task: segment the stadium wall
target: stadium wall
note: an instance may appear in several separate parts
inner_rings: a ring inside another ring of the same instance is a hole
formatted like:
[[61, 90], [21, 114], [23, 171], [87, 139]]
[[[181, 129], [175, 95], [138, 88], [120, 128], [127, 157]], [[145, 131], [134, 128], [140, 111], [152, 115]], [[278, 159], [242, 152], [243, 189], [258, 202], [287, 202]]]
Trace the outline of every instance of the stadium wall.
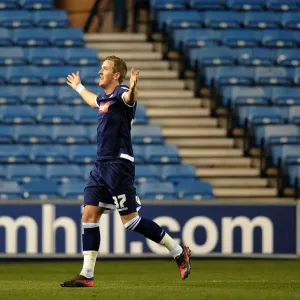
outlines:
[[[253, 204], [238, 202], [227, 203], [216, 201], [203, 202], [187, 201], [144, 201], [141, 213], [144, 217], [153, 219], [168, 230], [175, 239], [190, 246], [193, 252], [193, 257], [229, 257], [286, 258], [298, 258], [300, 253], [300, 207], [296, 202], [257, 203]], [[74, 258], [81, 257], [81, 218], [82, 206], [76, 201], [57, 201], [46, 202], [36, 201], [8, 201], [0, 204], [0, 258]], [[164, 248], [144, 239], [134, 232], [126, 232], [117, 213], [115, 212], [104, 216], [100, 222], [101, 240], [99, 256], [105, 258], [144, 257], [169, 257], [168, 252]]]

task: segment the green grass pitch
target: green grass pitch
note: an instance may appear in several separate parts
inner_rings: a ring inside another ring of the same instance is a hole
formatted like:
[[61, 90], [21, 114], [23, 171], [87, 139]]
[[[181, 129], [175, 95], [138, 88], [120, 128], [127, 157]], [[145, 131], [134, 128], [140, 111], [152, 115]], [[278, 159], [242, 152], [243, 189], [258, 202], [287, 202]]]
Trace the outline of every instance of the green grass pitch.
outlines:
[[84, 288], [68, 289], [59, 287], [60, 281], [71, 278], [81, 270], [81, 261], [71, 262], [18, 262], [8, 263], [0, 262], [0, 299], [7, 300], [74, 300], [78, 299], [82, 300], [99, 299], [103, 300], [124, 299], [139, 299], [176, 300], [188, 299], [211, 300], [223, 300], [227, 299], [238, 300], [271, 300], [300, 299], [300, 261], [272, 260], [193, 260], [192, 265], [192, 273], [188, 279], [182, 282], [175, 264], [172, 260], [133, 261], [104, 261], [98, 260], [96, 267], [96, 286], [92, 288]]

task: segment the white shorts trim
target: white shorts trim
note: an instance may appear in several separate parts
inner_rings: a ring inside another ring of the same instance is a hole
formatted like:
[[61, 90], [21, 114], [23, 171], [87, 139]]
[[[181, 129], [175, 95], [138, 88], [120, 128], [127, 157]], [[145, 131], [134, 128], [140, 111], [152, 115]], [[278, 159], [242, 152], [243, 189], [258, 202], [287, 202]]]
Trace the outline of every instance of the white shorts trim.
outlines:
[[134, 157], [131, 156], [127, 154], [121, 153], [120, 156], [120, 158], [123, 158], [128, 160], [132, 162], [134, 162]]
[[115, 206], [114, 205], [100, 202], [99, 201], [98, 206], [108, 209], [115, 210]]

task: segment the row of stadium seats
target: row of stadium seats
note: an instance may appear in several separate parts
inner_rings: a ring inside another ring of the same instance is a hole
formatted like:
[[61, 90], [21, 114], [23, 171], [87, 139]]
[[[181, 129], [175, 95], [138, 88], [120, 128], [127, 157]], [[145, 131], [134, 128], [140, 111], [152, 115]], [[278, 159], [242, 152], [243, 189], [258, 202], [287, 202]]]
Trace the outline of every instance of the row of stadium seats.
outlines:
[[65, 11], [61, 10], [43, 10], [39, 11], [13, 10], [5, 10], [0, 15], [0, 27], [9, 28], [28, 28], [32, 27], [49, 28], [64, 28], [69, 26], [68, 17]]
[[[0, 123], [5, 124], [57, 124], [95, 124], [98, 122], [97, 118], [98, 114], [98, 110], [90, 107], [86, 105], [82, 106], [77, 106], [74, 108], [64, 105], [53, 106], [49, 105], [40, 105], [36, 107], [27, 105], [19, 106], [5, 105], [1, 105], [0, 110]], [[134, 121], [135, 124], [145, 124], [148, 122], [148, 118], [146, 114], [146, 110], [144, 106], [139, 105], [136, 111], [136, 115]]]
[[276, 11], [300, 11], [300, 4], [298, 0], [205, 0], [207, 1], [199, 0], [151, 0], [150, 5], [153, 12], [161, 10], [184, 10], [188, 8], [200, 10], [239, 10], [237, 11], [243, 10], [248, 11], [252, 10], [259, 11], [267, 10]]
[[191, 49], [188, 51], [189, 63], [189, 68], [194, 70], [196, 61], [197, 61], [199, 66], [224, 65], [231, 65], [238, 64], [236, 65], [255, 66], [272, 66], [279, 65], [277, 66], [295, 67], [300, 66], [300, 56], [299, 49], [282, 49], [276, 50], [257, 48], [245, 48], [233, 50], [233, 49], [227, 47], [217, 46], [213, 46], [215, 47], [210, 47]]
[[200, 12], [192, 10], [187, 10], [185, 11], [163, 11], [158, 13], [157, 18], [158, 31], [166, 30], [167, 32], [173, 29], [180, 28], [199, 28], [203, 27], [208, 28], [223, 29], [238, 28], [259, 29], [257, 30], [266, 29], [282, 28], [289, 29], [300, 29], [300, 13], [296, 12], [245, 12], [217, 11], [210, 11]]
[[10, 10], [14, 9], [19, 10], [19, 9], [26, 10], [39, 10], [54, 9], [53, 0], [0, 0], [0, 10]]
[[27, 48], [13, 47], [2, 47], [0, 55], [0, 65], [65, 65], [95, 65], [99, 66], [98, 51], [97, 49], [85, 48], [71, 48], [69, 47], [64, 49], [53, 47], [46, 48], [34, 47]]
[[[14, 181], [0, 181], [0, 199], [18, 198], [33, 199], [42, 199], [42, 200], [59, 198], [74, 199], [83, 199], [84, 189], [86, 182], [84, 181], [73, 181], [58, 185], [55, 181], [47, 180], [36, 180], [38, 181], [33, 181], [20, 185]], [[197, 200], [209, 200], [215, 198], [213, 194], [212, 187], [209, 183], [196, 180], [185, 180], [177, 185], [170, 182], [166, 182], [144, 183], [137, 185], [137, 194], [144, 199], [154, 199], [161, 200], [174, 199]]]
[[245, 105], [268, 105], [268, 104], [276, 106], [296, 105], [300, 105], [300, 88], [296, 87], [284, 87], [280, 86], [276, 87], [258, 87], [236, 86], [224, 86], [221, 90], [222, 103], [224, 107], [230, 108], [234, 108], [238, 105], [244, 104]]
[[[0, 150], [0, 163], [6, 164], [19, 163], [27, 164], [31, 163], [60, 164], [58, 163], [65, 164], [75, 163], [90, 164], [96, 159], [96, 145], [46, 145], [48, 146], [42, 145], [17, 145], [1, 145]], [[146, 164], [181, 164], [181, 159], [178, 147], [171, 145], [134, 145], [135, 162], [138, 164], [148, 163]]]
[[45, 29], [38, 28], [18, 29], [10, 29], [0, 28], [0, 46], [3, 47], [15, 46], [24, 47], [47, 47], [51, 46], [56, 47], [83, 47], [85, 43], [82, 29], [74, 28], [67, 28]]
[[[87, 144], [96, 142], [97, 132], [94, 125], [90, 126], [70, 125], [65, 126], [59, 125], [15, 125], [12, 126], [0, 125], [0, 143], [5, 144], [9, 144], [13, 143], [20, 144], [70, 144]], [[157, 125], [134, 125], [131, 132], [132, 134], [132, 142], [135, 144], [164, 144], [164, 139], [161, 127]]]
[[[37, 164], [25, 165], [20, 164], [16, 165], [0, 166], [0, 180], [7, 180], [16, 181], [20, 183], [24, 183], [36, 180], [46, 179], [56, 181], [58, 184], [76, 180], [88, 180], [91, 171], [94, 165], [76, 165], [70, 164], [67, 169], [65, 165], [39, 165]], [[136, 183], [153, 183], [163, 181], [167, 181], [175, 183], [178, 183], [184, 180], [197, 179], [195, 167], [187, 165], [137, 165], [135, 170], [136, 176]]]
[[83, 67], [65, 66], [44, 66], [40, 67], [28, 66], [25, 68], [21, 66], [0, 67], [0, 84], [53, 84], [66, 84], [66, 79], [69, 74], [75, 73], [79, 70], [81, 77], [82, 81], [86, 84], [95, 84], [99, 83], [99, 77], [98, 73], [100, 69], [99, 65], [97, 66], [87, 66]]

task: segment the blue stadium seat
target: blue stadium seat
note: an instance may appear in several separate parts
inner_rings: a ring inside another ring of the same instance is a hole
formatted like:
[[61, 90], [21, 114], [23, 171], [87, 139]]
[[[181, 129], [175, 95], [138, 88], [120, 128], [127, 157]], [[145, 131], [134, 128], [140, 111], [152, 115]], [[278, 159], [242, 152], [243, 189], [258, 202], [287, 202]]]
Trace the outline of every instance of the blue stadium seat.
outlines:
[[37, 85], [42, 83], [42, 78], [43, 74], [35, 67], [28, 66], [24, 67], [18, 66], [14, 66], [12, 67], [7, 67], [6, 74], [7, 81], [11, 84], [21, 84], [25, 85], [30, 84], [37, 84]]
[[292, 165], [288, 167], [288, 171], [289, 181], [290, 186], [294, 187], [299, 189], [299, 185], [300, 171], [300, 166], [298, 165]]
[[73, 111], [66, 106], [39, 106], [37, 109], [37, 119], [39, 123], [46, 124], [72, 124], [74, 120]]
[[49, 165], [45, 167], [45, 178], [49, 180], [52, 180], [58, 183], [66, 183], [73, 180], [84, 180], [83, 175], [81, 171], [81, 168], [77, 165], [67, 165], [67, 167], [64, 165]]
[[52, 164], [63, 164], [68, 162], [68, 157], [67, 148], [59, 145], [47, 145], [47, 148], [43, 145], [35, 145], [28, 148], [30, 155], [30, 159], [33, 163]]
[[39, 165], [30, 164], [24, 165], [20, 164], [22, 165], [8, 165], [7, 170], [7, 179], [16, 181], [20, 183], [22, 183], [29, 182], [33, 180], [40, 180], [45, 178], [44, 175], [44, 170], [43, 166]]
[[86, 164], [82, 166], [80, 166], [81, 172], [83, 176], [84, 180], [88, 181], [87, 180], [89, 179], [90, 173], [92, 170], [94, 166], [93, 164]]
[[282, 115], [286, 115], [286, 119], [287, 118], [289, 123], [294, 124], [300, 125], [300, 106], [288, 106], [290, 107], [285, 107], [284, 111], [283, 108], [280, 108]]
[[239, 13], [228, 11], [208, 11], [204, 12], [204, 23], [206, 27], [211, 28], [219, 29], [240, 28], [243, 24], [244, 17], [243, 13]]
[[23, 189], [23, 195], [25, 199], [40, 199], [44, 200], [49, 199], [59, 198], [59, 192], [58, 188], [59, 188], [56, 182], [49, 180], [34, 180], [27, 183], [24, 183], [22, 187]]
[[169, 182], [149, 183], [145, 182], [147, 183], [143, 183], [138, 186], [138, 192], [139, 196], [143, 199], [154, 199], [158, 200], [173, 199], [177, 199], [175, 188], [173, 184]]
[[271, 92], [270, 88], [257, 87], [235, 86], [225, 86], [222, 92], [223, 98], [223, 105], [229, 108], [234, 108], [238, 105], [267, 105], [270, 100], [271, 96]]
[[78, 163], [91, 164], [96, 158], [96, 145], [73, 145], [75, 146], [70, 146], [69, 151], [69, 159], [71, 163]]
[[53, 0], [21, 0], [20, 2], [23, 9], [32, 10], [50, 10], [55, 8], [53, 4]]
[[36, 27], [49, 28], [62, 28], [67, 27], [69, 26], [68, 19], [66, 12], [62, 10], [46, 10], [44, 11], [37, 11], [33, 12], [33, 17], [34, 23]]
[[1, 105], [8, 104], [12, 105], [13, 104], [19, 104], [21, 101], [20, 88], [22, 87], [8, 86], [7, 85], [1, 90], [0, 99], [0, 103]]
[[261, 31], [242, 29], [234, 29], [232, 30], [226, 30], [222, 32], [222, 44], [226, 46], [233, 47], [258, 47], [260, 43], [261, 37]]
[[196, 61], [198, 61], [200, 67], [210, 66], [215, 65], [231, 65], [235, 64], [235, 53], [230, 48], [226, 47], [219, 46], [217, 47], [208, 47], [192, 49], [189, 50], [190, 68], [194, 69]]
[[256, 106], [238, 106], [239, 123], [241, 126], [245, 126], [246, 119], [248, 122], [248, 128], [252, 125], [275, 124], [282, 124], [283, 122], [283, 118], [280, 113], [277, 109], [272, 107]]
[[157, 26], [159, 31], [162, 31], [164, 23], [165, 24], [167, 25], [167, 30], [171, 28], [201, 28], [203, 23], [201, 14], [197, 11], [193, 10], [186, 10], [184, 11], [162, 11], [157, 14]]
[[21, 95], [22, 102], [26, 104], [35, 105], [41, 105], [45, 104], [49, 105], [56, 104], [58, 101], [56, 93], [56, 89], [55, 89], [51, 86], [24, 86], [20, 88], [22, 88]]
[[300, 88], [288, 87], [273, 87], [272, 90], [272, 101], [273, 105], [300, 105]]
[[136, 183], [155, 182], [160, 182], [161, 180], [161, 175], [160, 170], [157, 166], [153, 165], [137, 165], [135, 169], [135, 179]]
[[32, 124], [36, 123], [36, 113], [34, 109], [32, 107], [28, 106], [2, 106], [0, 109], [0, 122], [6, 124]]
[[147, 145], [145, 148], [145, 155], [147, 163], [162, 163], [160, 164], [169, 163], [181, 163], [181, 158], [179, 154], [179, 151], [177, 147], [172, 145]]
[[161, 167], [162, 179], [165, 181], [170, 181], [174, 183], [178, 183], [182, 180], [186, 180], [195, 179], [197, 178], [196, 174], [196, 170], [194, 166], [188, 165], [165, 165]]
[[136, 110], [136, 112], [133, 124], [136, 125], [143, 125], [148, 124], [148, 119], [149, 119], [147, 115], [146, 109], [144, 105], [138, 104]]
[[[61, 104], [70, 105], [82, 105], [86, 103], [84, 101], [78, 93], [68, 86], [59, 86], [57, 90], [57, 96]], [[85, 87], [89, 89], [87, 86]]]
[[298, 67], [294, 69], [294, 84], [299, 85], [300, 83], [300, 67]]
[[68, 199], [74, 199], [83, 200], [84, 198], [84, 192], [85, 184], [87, 184], [83, 181], [71, 181], [61, 185], [59, 188], [59, 193], [63, 198]]
[[277, 11], [299, 11], [300, 9], [300, 4], [298, 0], [266, 0], [266, 6], [268, 10]]
[[[83, 126], [73, 125], [64, 126], [56, 125], [57, 126], [52, 126], [52, 138], [55, 143], [62, 144], [87, 144], [89, 143], [89, 139], [87, 131], [87, 128]], [[96, 128], [93, 129], [96, 131]]]
[[12, 36], [11, 38], [10, 32], [9, 30], [4, 28], [0, 28], [0, 47], [8, 47], [13, 45]]
[[299, 144], [300, 140], [300, 135], [299, 135], [297, 126], [293, 125], [285, 124], [282, 124], [278, 125], [271, 125], [257, 126], [254, 128], [255, 136], [255, 142], [256, 146], [260, 146], [262, 143], [266, 147], [271, 144], [273, 145], [276, 144]]
[[6, 67], [1, 67], [0, 65], [0, 85], [4, 85], [6, 82], [7, 84], [8, 78], [7, 74], [8, 76], [8, 71]]
[[190, 7], [193, 9], [200, 10], [225, 10], [226, 8], [226, 0], [189, 0], [188, 2]]
[[205, 70], [206, 85], [209, 86], [213, 84], [216, 85], [246, 85], [248, 86], [253, 84], [254, 82], [255, 68], [250, 67], [238, 66], [223, 66], [219, 67], [207, 67]]
[[241, 49], [237, 49], [237, 60], [239, 64], [249, 66], [272, 66], [276, 64], [276, 57], [275, 52], [269, 49], [257, 48], [243, 48]]
[[22, 198], [22, 189], [17, 182], [13, 181], [0, 181], [0, 198], [1, 200], [12, 199], [18, 199]]
[[186, 5], [186, 0], [151, 0], [150, 2], [150, 6], [152, 13], [155, 13], [156, 11], [165, 10], [181, 10], [185, 9]]
[[0, 128], [0, 144], [12, 144], [14, 141], [14, 131], [12, 127], [12, 126], [5, 125], [1, 125]]
[[134, 156], [134, 160], [136, 164], [141, 164], [146, 162], [145, 153], [145, 146], [141, 145], [135, 145], [134, 143], [133, 148]]
[[76, 123], [81, 124], [97, 124], [98, 122], [98, 109], [94, 109], [90, 107], [86, 106], [78, 106], [73, 110], [74, 114], [74, 117], [76, 121]]
[[280, 28], [281, 24], [281, 22], [280, 18], [277, 13], [269, 12], [248, 12], [246, 13], [245, 14], [244, 21], [244, 25], [246, 28], [253, 29], [273, 29]]
[[134, 125], [132, 128], [131, 132], [132, 136], [132, 142], [136, 144], [162, 144], [164, 143], [164, 139], [162, 130], [160, 126], [156, 125]]
[[5, 164], [10, 163], [8, 164], [19, 163], [27, 164], [31, 161], [30, 160], [28, 149], [23, 146], [19, 145], [1, 145], [0, 150], [0, 163]]
[[31, 65], [43, 66], [54, 65], [64, 65], [63, 49], [56, 48], [52, 47], [50, 48], [42, 47], [31, 47], [29, 48], [25, 48], [24, 50], [26, 57]]
[[66, 79], [68, 75], [73, 73], [77, 71], [76, 67], [68, 66], [52, 66], [48, 67], [44, 67], [39, 69], [43, 72], [43, 80], [45, 84], [66, 84], [67, 79]]
[[11, 31], [12, 35], [12, 39], [14, 44], [21, 47], [40, 47], [49, 46], [50, 44], [50, 40], [47, 31], [40, 28], [27, 28], [25, 29], [15, 29]]
[[279, 49], [281, 50], [277, 50], [277, 63], [280, 65], [287, 67], [293, 67], [300, 66], [300, 56], [299, 49]]
[[230, 10], [243, 11], [259, 11], [264, 10], [264, 0], [228, 0], [227, 3], [228, 6]]
[[19, 126], [15, 126], [14, 129], [14, 139], [16, 143], [23, 144], [51, 144], [52, 140], [52, 135], [49, 126], [25, 125], [21, 125]]
[[293, 83], [293, 77], [294, 73], [292, 69], [285, 68], [281, 67], [257, 67], [255, 71], [255, 80], [257, 84], [266, 85], [292, 85]]
[[275, 48], [293, 48], [297, 47], [298, 40], [300, 35], [297, 32], [289, 30], [267, 30], [263, 31], [263, 34], [261, 42], [264, 47]]
[[6, 179], [7, 179], [7, 168], [3, 166], [0, 166], [0, 178], [1, 180]]
[[[288, 29], [299, 30], [300, 26], [300, 12], [290, 12], [282, 14], [281, 23], [282, 21], [282, 27], [286, 29]], [[300, 6], [299, 3], [298, 5]]]
[[181, 199], [202, 200], [206, 200], [215, 199], [215, 197], [213, 193], [213, 188], [211, 184], [207, 182], [203, 181], [195, 180], [191, 179], [193, 180], [185, 180], [181, 183], [179, 183], [176, 187], [176, 192], [178, 193], [178, 197]]
[[18, 9], [17, 14], [15, 10], [8, 10], [4, 12], [6, 13], [1, 13], [0, 16], [0, 27], [13, 28], [23, 28], [32, 27], [34, 23], [33, 22], [32, 13], [25, 10], [19, 10]]
[[100, 67], [98, 66], [88, 66], [86, 67], [81, 67], [80, 69], [80, 73], [82, 80], [85, 84], [91, 84], [89, 85], [99, 84], [99, 82], [100, 78], [98, 73], [100, 69]]
[[50, 39], [51, 43], [53, 46], [62, 47], [82, 47], [86, 44], [85, 43], [83, 35], [83, 30], [78, 28], [61, 28], [57, 29], [51, 29], [47, 31], [48, 37]]
[[276, 145], [271, 148], [272, 152], [272, 162], [274, 166], [282, 166], [286, 165], [299, 164], [300, 160], [300, 145]]
[[0, 0], [0, 10], [11, 10], [18, 9], [20, 8], [19, 4], [19, 0]]
[[98, 68], [98, 72], [99, 70], [99, 65], [100, 63], [98, 57], [98, 49], [86, 48], [66, 48], [66, 50], [64, 54], [64, 57], [66, 64], [71, 65], [77, 66], [91, 65], [89, 66], [96, 65]]

